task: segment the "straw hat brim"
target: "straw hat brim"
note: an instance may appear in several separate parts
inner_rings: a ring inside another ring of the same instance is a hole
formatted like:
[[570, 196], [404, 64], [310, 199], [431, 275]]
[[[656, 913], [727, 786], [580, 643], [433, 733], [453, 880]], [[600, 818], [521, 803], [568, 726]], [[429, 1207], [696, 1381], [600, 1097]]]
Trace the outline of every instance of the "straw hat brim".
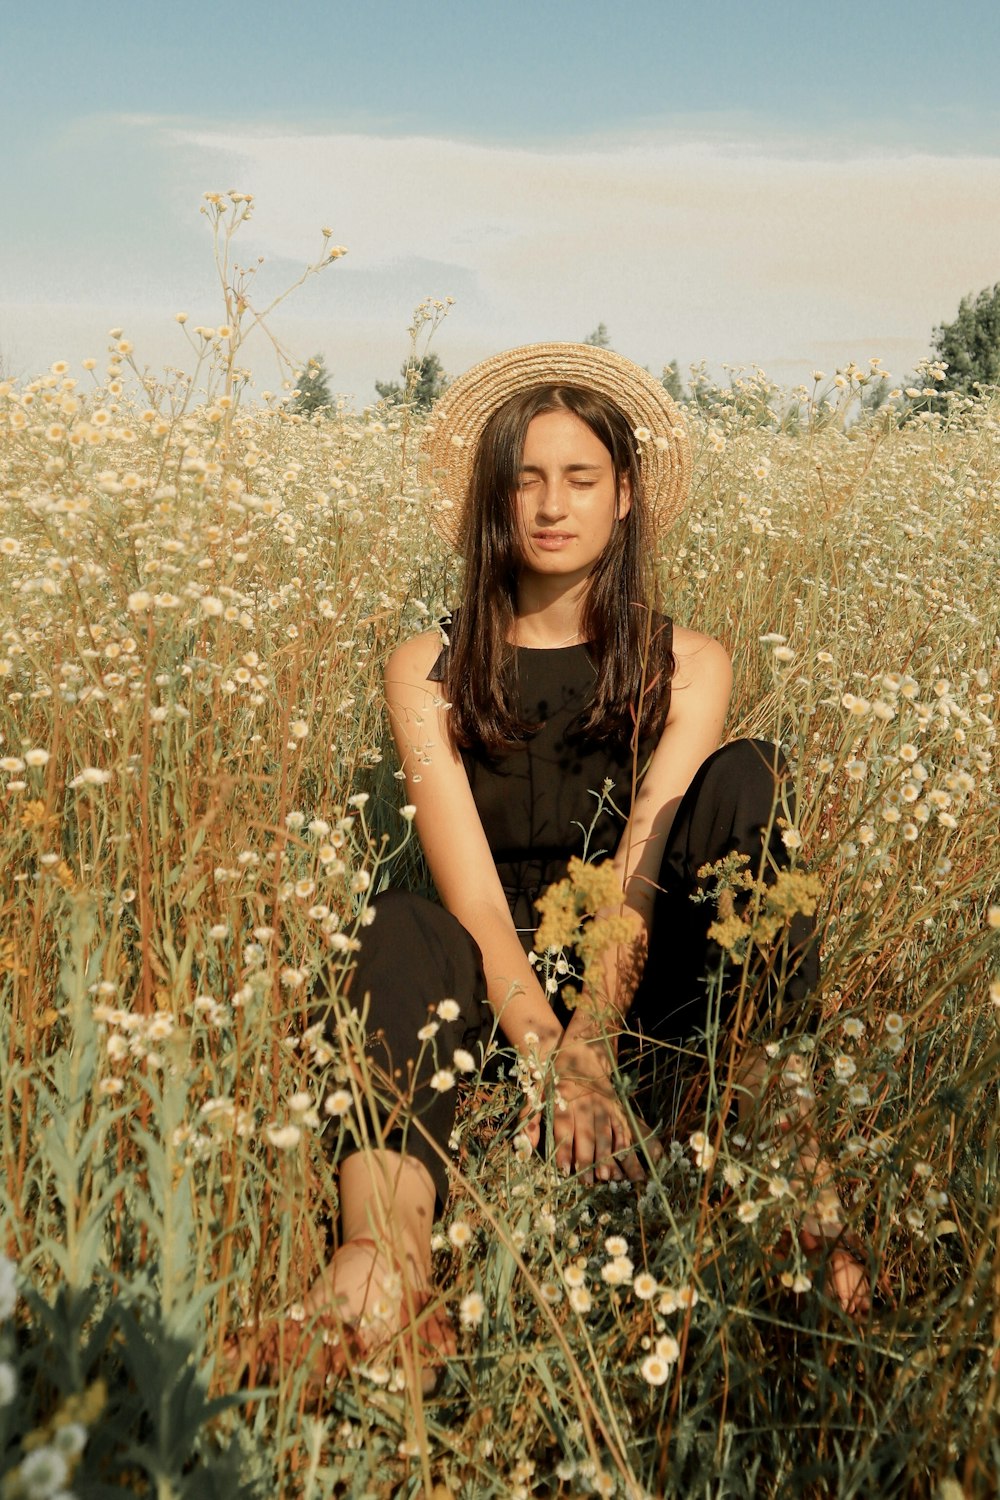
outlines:
[[691, 463], [690, 446], [683, 416], [660, 382], [635, 363], [607, 349], [576, 343], [539, 343], [504, 351], [472, 367], [448, 387], [431, 412], [421, 442], [420, 475], [434, 490], [434, 525], [452, 546], [459, 544], [476, 451], [485, 425], [493, 413], [519, 392], [540, 385], [564, 385], [590, 389], [610, 399], [626, 417], [637, 441], [643, 495], [656, 531], [663, 533], [682, 511], [690, 491]]

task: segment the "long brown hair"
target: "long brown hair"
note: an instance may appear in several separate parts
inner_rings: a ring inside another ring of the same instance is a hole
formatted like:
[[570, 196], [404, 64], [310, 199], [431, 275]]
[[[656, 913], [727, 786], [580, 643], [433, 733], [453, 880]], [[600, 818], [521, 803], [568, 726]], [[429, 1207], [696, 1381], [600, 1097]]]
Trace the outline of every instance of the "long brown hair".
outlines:
[[466, 566], [464, 599], [453, 620], [447, 670], [451, 731], [457, 744], [497, 755], [521, 745], [536, 727], [517, 714], [516, 651], [512, 644], [522, 547], [515, 501], [528, 425], [536, 415], [561, 410], [572, 412], [589, 427], [611, 455], [618, 501], [626, 479], [633, 499], [627, 515], [617, 524], [590, 577], [581, 627], [597, 672], [593, 699], [578, 728], [590, 738], [627, 744], [659, 731], [674, 662], [668, 634], [657, 617], [652, 525], [642, 489], [635, 439], [626, 418], [610, 400], [592, 391], [568, 385], [540, 385], [516, 394], [490, 417], [479, 440], [463, 519], [461, 543]]

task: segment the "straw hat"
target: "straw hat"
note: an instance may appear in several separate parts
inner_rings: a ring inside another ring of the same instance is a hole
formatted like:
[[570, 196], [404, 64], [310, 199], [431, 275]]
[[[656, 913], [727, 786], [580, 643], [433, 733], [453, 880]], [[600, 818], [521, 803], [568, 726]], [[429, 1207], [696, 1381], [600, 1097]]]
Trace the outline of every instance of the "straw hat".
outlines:
[[479, 363], [454, 381], [433, 408], [421, 442], [421, 474], [437, 490], [436, 528], [453, 546], [458, 544], [477, 445], [487, 421], [510, 397], [533, 386], [553, 384], [587, 388], [607, 397], [622, 411], [636, 436], [644, 498], [656, 530], [662, 532], [676, 519], [688, 497], [691, 469], [690, 447], [682, 415], [659, 381], [635, 363], [607, 349], [580, 343], [537, 343], [504, 352]]

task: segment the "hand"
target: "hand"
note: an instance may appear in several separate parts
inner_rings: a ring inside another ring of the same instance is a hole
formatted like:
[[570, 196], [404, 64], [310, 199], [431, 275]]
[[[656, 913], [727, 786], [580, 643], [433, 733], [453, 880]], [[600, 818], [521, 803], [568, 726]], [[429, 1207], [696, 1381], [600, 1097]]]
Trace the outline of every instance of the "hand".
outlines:
[[[611, 1078], [609, 1057], [603, 1045], [564, 1041], [551, 1055], [550, 1064], [556, 1101], [552, 1118], [556, 1165], [566, 1175], [575, 1170], [586, 1185], [592, 1185], [596, 1176], [601, 1181], [628, 1179], [636, 1183], [645, 1180], [645, 1167], [636, 1147], [640, 1140], [654, 1163], [664, 1154], [655, 1135], [639, 1122], [641, 1133], [638, 1140]], [[524, 1131], [532, 1145], [538, 1147], [542, 1120], [537, 1110], [524, 1120]]]

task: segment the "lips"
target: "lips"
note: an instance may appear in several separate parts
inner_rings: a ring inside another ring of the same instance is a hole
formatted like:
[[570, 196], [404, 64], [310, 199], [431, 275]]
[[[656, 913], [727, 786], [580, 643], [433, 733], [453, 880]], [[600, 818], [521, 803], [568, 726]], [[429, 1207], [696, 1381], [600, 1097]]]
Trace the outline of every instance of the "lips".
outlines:
[[532, 540], [536, 546], [544, 550], [559, 550], [567, 545], [574, 539], [572, 534], [554, 531], [541, 531], [532, 533]]

